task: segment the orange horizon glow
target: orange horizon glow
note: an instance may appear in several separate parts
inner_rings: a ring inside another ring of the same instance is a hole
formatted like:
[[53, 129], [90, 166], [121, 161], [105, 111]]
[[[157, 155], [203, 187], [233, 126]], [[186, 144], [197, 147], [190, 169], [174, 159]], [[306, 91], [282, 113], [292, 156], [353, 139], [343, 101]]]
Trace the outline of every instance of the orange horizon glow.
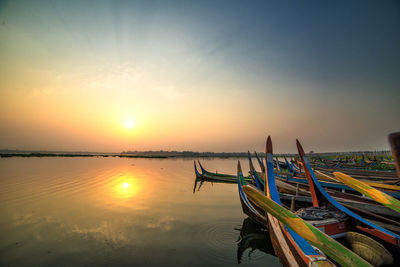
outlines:
[[[370, 20], [367, 12], [355, 12], [357, 16], [366, 16], [358, 20], [343, 20], [341, 7], [335, 13], [339, 22], [352, 25], [346, 33], [327, 22], [323, 28], [307, 26], [324, 24], [310, 22], [318, 17], [303, 13], [303, 20], [291, 21], [292, 17], [264, 16], [269, 12], [273, 12], [275, 4], [269, 3], [259, 9], [255, 5], [246, 7], [259, 14], [260, 22], [249, 16], [240, 20], [228, 14], [241, 14], [242, 8], [223, 14], [200, 2], [182, 7], [174, 5], [123, 2], [112, 10], [108, 4], [90, 4], [81, 1], [65, 4], [61, 2], [48, 5], [39, 1], [6, 1], [1, 7], [0, 39], [2, 43], [0, 49], [0, 149], [117, 152], [129, 150], [179, 150], [227, 152], [254, 150], [262, 151], [266, 136], [273, 136], [275, 152], [296, 152], [294, 140], [298, 138], [311, 150], [318, 152], [331, 151], [377, 150], [388, 149], [387, 134], [398, 131], [398, 83], [396, 49], [400, 39], [396, 33], [397, 25], [386, 19], [385, 12], [394, 12], [394, 8], [379, 6], [383, 10], [381, 19]], [[376, 33], [389, 32], [382, 42], [376, 42]], [[375, 24], [370, 33], [358, 21]], [[303, 23], [304, 34], [298, 34], [298, 25]], [[345, 34], [349, 41], [336, 44]], [[226, 9], [234, 8], [239, 3], [231, 3]], [[267, 25], [285, 25], [285, 27], [271, 27]]]

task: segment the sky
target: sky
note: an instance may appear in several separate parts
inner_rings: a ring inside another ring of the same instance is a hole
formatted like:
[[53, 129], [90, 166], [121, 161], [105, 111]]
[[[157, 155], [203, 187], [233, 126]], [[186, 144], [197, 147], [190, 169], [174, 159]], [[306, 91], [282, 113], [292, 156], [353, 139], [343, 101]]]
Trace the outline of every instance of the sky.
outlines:
[[0, 148], [7, 149], [119, 152], [129, 150], [153, 150], [232, 151], [264, 150], [266, 137], [271, 134], [275, 152], [296, 152], [295, 139], [300, 139], [306, 151], [312, 150], [316, 152], [389, 149], [387, 134], [400, 130], [400, 7], [399, 1], [117, 1], [0, 1]]

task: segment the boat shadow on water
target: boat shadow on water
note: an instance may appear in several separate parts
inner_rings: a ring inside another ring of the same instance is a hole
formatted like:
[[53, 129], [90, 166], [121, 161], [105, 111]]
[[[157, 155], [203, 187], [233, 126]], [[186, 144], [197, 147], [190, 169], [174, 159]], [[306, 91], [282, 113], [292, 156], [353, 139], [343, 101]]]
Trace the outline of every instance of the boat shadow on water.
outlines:
[[258, 251], [275, 256], [274, 250], [271, 242], [270, 237], [266, 229], [259, 224], [253, 221], [251, 218], [248, 217], [243, 220], [242, 228], [236, 230], [240, 231], [240, 234], [238, 238], [237, 257], [237, 261], [239, 265], [242, 261], [243, 255], [246, 251], [246, 250], [250, 249], [247, 255], [248, 259], [251, 259], [253, 253], [258, 250]]
[[[259, 252], [263, 253], [277, 257], [274, 250], [267, 228], [256, 222], [249, 217], [247, 217], [242, 221], [242, 226], [234, 229], [234, 230], [239, 231], [239, 235], [237, 241], [237, 263], [240, 264], [244, 261], [253, 261], [257, 260], [260, 256]], [[194, 193], [199, 191], [204, 182], [208, 182], [212, 184], [212, 183], [216, 181], [210, 181], [197, 177], [195, 177], [193, 192]], [[247, 257], [242, 257], [248, 250]], [[227, 183], [225, 182], [219, 182], [222, 183]], [[247, 216], [246, 212], [244, 212]], [[259, 255], [255, 255], [255, 253]]]

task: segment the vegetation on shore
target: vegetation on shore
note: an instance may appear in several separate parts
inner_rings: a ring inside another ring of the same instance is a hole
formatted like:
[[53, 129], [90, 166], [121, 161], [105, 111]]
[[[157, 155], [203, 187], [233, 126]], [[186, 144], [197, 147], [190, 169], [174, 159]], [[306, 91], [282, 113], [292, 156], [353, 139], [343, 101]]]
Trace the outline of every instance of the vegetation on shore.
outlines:
[[[33, 151], [11, 150], [0, 150], [0, 157], [4, 158], [11, 157], [112, 157], [135, 158], [199, 158], [197, 157], [206, 158], [247, 158], [247, 152], [204, 152], [182, 151], [126, 151], [119, 153], [110, 153], [88, 152], [74, 152], [52, 151]], [[376, 153], [382, 155], [390, 155], [390, 151], [361, 151], [359, 152], [347, 152], [311, 153], [309, 154], [310, 158], [320, 159], [319, 158], [335, 159], [338, 157], [342, 159], [348, 159], [354, 155], [371, 155]], [[275, 156], [280, 157], [286, 156], [287, 157], [296, 157], [296, 154], [285, 153], [287, 154], [275, 154]], [[264, 153], [260, 152], [257, 156], [264, 157]], [[357, 156], [357, 160], [361, 159], [361, 156]], [[389, 156], [390, 160], [391, 156]]]

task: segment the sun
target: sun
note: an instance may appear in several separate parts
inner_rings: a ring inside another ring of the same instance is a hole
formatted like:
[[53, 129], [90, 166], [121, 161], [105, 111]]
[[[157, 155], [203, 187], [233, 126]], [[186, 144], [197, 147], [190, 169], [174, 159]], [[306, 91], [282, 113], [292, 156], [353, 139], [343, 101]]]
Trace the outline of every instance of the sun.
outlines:
[[126, 119], [124, 122], [124, 127], [128, 129], [131, 129], [135, 127], [135, 122], [131, 119]]

